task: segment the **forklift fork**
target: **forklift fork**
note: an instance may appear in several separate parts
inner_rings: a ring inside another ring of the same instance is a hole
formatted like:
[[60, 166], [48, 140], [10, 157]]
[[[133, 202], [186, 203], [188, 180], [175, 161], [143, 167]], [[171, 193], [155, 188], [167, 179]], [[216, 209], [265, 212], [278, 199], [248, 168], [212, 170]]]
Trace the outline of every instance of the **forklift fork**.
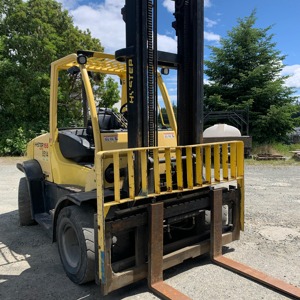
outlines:
[[248, 266], [233, 260], [222, 255], [222, 190], [216, 189], [212, 191], [212, 207], [211, 214], [212, 212], [211, 225], [211, 245], [210, 252], [211, 260], [216, 264], [227, 269], [252, 280], [258, 283], [266, 286], [290, 297], [293, 297], [293, 299], [300, 299], [300, 288], [294, 286], [270, 276], [260, 271], [254, 269]]
[[162, 299], [173, 300], [191, 300], [190, 298], [180, 292], [169, 285], [163, 281], [163, 230], [164, 208], [163, 202], [151, 204], [149, 208], [149, 243], [148, 247], [149, 251], [148, 274], [148, 285], [151, 291]]
[[[211, 211], [211, 239], [210, 254], [212, 262], [220, 266], [259, 283], [263, 285], [295, 299], [300, 299], [300, 288], [294, 286], [270, 276], [260, 271], [254, 269], [248, 266], [228, 258], [222, 255], [222, 189], [216, 189], [211, 191], [212, 210]], [[152, 292], [162, 299], [173, 300], [189, 300], [190, 298], [163, 281], [163, 228], [164, 210], [163, 203], [152, 203], [149, 208], [149, 243], [148, 247], [149, 251], [148, 274], [148, 285]], [[235, 213], [239, 213], [237, 209]]]

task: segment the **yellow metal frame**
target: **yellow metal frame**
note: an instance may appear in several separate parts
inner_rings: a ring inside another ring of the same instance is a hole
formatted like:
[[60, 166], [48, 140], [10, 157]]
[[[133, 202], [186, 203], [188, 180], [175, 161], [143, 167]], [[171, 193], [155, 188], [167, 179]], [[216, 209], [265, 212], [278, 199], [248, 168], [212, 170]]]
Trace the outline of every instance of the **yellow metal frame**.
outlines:
[[[200, 189], [206, 187], [236, 181], [241, 193], [240, 210], [240, 221], [241, 229], [244, 230], [244, 147], [242, 141], [226, 142], [172, 147], [157, 147], [135, 148], [120, 150], [97, 152], [96, 160], [97, 190], [98, 239], [99, 255], [99, 273], [100, 279], [105, 281], [103, 269], [104, 271], [105, 231], [105, 218], [108, 211], [111, 206], [166, 194], [182, 192]], [[103, 176], [107, 159], [114, 164], [114, 201], [104, 202], [105, 177]], [[120, 191], [120, 176], [119, 167], [121, 158], [127, 157], [127, 164], [129, 188], [129, 196], [126, 198], [121, 198]], [[150, 150], [153, 154], [154, 191], [150, 191], [148, 186], [147, 159], [147, 154]], [[139, 155], [139, 164], [138, 168], [141, 174], [141, 190], [136, 196], [134, 158]], [[176, 177], [177, 189], [174, 189], [172, 176], [171, 172], [172, 168], [172, 157], [176, 162]], [[163, 164], [164, 168], [166, 188], [163, 192], [160, 187], [161, 164]], [[184, 151], [186, 155], [185, 163], [182, 159]], [[161, 158], [165, 158], [163, 163], [158, 160]], [[187, 186], [184, 186], [184, 178], [187, 182]], [[182, 167], [184, 162], [187, 168]]]
[[175, 136], [177, 136], [177, 124], [176, 120], [172, 106], [168, 92], [161, 75], [158, 71], [157, 76], [157, 82], [164, 102], [171, 128], [175, 132]]
[[[87, 175], [89, 170], [86, 168], [69, 161], [62, 157], [59, 152], [58, 141], [57, 115], [58, 99], [59, 72], [62, 70], [67, 70], [72, 67], [77, 66], [81, 71], [83, 83], [85, 87], [89, 107], [91, 116], [91, 120], [94, 133], [95, 153], [103, 149], [101, 141], [100, 129], [98, 123], [97, 111], [91, 84], [88, 75], [89, 71], [119, 76], [119, 77], [123, 84], [123, 92], [126, 88], [126, 64], [116, 61], [114, 55], [97, 52], [90, 52], [91, 56], [85, 65], [79, 65], [77, 61], [77, 54], [74, 53], [55, 61], [51, 65], [51, 75], [50, 98], [50, 113], [49, 117], [50, 129], [49, 142], [51, 166], [51, 171], [48, 180], [58, 183], [64, 183], [66, 182], [82, 186], [86, 186]], [[126, 101], [126, 93], [122, 93], [122, 103]]]
[[[158, 84], [167, 112], [170, 125], [174, 132], [167, 133], [172, 136], [168, 147], [154, 147], [101, 151], [103, 147], [98, 122], [97, 111], [88, 74], [89, 71], [120, 76], [122, 83], [122, 94], [121, 105], [126, 104], [126, 64], [115, 60], [114, 55], [95, 52], [91, 52], [86, 65], [79, 65], [77, 61], [77, 54], [71, 54], [51, 64], [50, 111], [50, 124], [49, 147], [52, 154], [50, 158], [54, 181], [60, 171], [58, 167], [62, 159], [66, 162], [63, 174], [67, 174], [68, 180], [74, 182], [79, 178], [82, 186], [84, 179], [88, 180], [89, 171], [81, 167], [80, 176], [74, 172], [75, 165], [77, 170], [80, 166], [70, 163], [58, 154], [59, 150], [57, 141], [58, 137], [57, 120], [58, 81], [59, 71], [68, 69], [75, 66], [80, 68], [90, 110], [94, 133], [95, 151], [95, 163], [97, 194], [98, 249], [99, 253], [99, 274], [102, 284], [105, 284], [105, 238], [105, 219], [108, 212], [111, 207], [119, 204], [133, 202], [161, 195], [176, 193], [182, 193], [224, 183], [235, 181], [241, 193], [240, 221], [242, 231], [244, 227], [244, 147], [241, 141], [183, 146], [170, 146], [176, 143], [177, 125], [168, 92], [159, 72], [158, 75]], [[104, 202], [104, 190], [109, 186], [105, 179], [105, 168], [111, 163], [113, 164], [114, 172], [114, 197], [113, 201]], [[129, 191], [128, 197], [122, 198], [120, 193], [124, 178], [121, 177], [119, 170], [125, 167], [127, 168]], [[148, 183], [148, 154], [151, 150], [153, 160], [153, 176], [154, 188], [150, 190]], [[136, 166], [141, 174], [141, 183], [140, 190], [137, 194], [135, 178]], [[174, 185], [174, 177], [172, 164], [176, 164], [176, 185]], [[160, 181], [162, 173], [165, 180], [165, 186], [162, 190]], [[138, 160], [139, 165], [135, 166]]]
[[[50, 144], [54, 142], [57, 138], [58, 131], [57, 130], [57, 109], [58, 81], [59, 71], [63, 70], [67, 70], [72, 67], [76, 66], [80, 68], [82, 73], [83, 79], [84, 84], [87, 92], [87, 97], [89, 105], [91, 111], [92, 123], [94, 123], [97, 118], [97, 114], [92, 90], [88, 76], [87, 72], [90, 71], [106, 74], [115, 75], [119, 76], [121, 80], [125, 83], [126, 73], [126, 64], [116, 61], [114, 55], [107, 54], [98, 52], [90, 52], [94, 55], [88, 58], [87, 64], [83, 65], [79, 65], [77, 61], [77, 54], [74, 53], [55, 61], [51, 64], [51, 76], [50, 99]], [[98, 133], [99, 141], [95, 142], [97, 145], [98, 151], [101, 149], [100, 132]], [[94, 129], [99, 126], [93, 126]]]
[[[108, 207], [119, 204], [142, 199], [172, 192], [179, 192], [191, 190], [233, 181], [244, 180], [244, 150], [242, 141], [233, 141], [229, 143], [225, 142], [173, 147], [155, 147], [135, 148], [106, 151], [100, 151], [97, 155], [97, 162], [101, 162], [96, 168], [97, 175], [105, 171], [104, 166], [106, 160], [111, 160], [114, 166], [114, 189], [115, 201], [105, 202], [104, 206]], [[127, 157], [127, 165], [129, 177], [129, 198], [120, 199], [120, 178], [119, 169], [121, 157]], [[147, 152], [153, 151], [154, 167], [154, 180], [155, 192], [149, 191], [147, 183]], [[140, 164], [139, 169], [141, 170], [142, 192], [135, 196], [134, 175], [134, 157], [140, 153]], [[161, 191], [159, 187], [159, 173], [161, 175], [159, 158], [165, 157], [166, 191]], [[178, 186], [182, 187], [173, 191], [173, 183], [171, 174], [172, 164], [171, 156], [176, 158], [177, 178]], [[182, 160], [182, 152], [186, 151], [186, 174], [183, 173]], [[187, 187], [183, 187], [183, 178], [185, 175], [187, 179]], [[104, 200], [103, 190], [98, 190], [101, 199]], [[193, 160], [196, 165], [196, 173], [194, 174]], [[203, 159], [203, 153], [205, 153], [205, 159]], [[205, 168], [203, 173], [202, 165]], [[213, 158], [210, 153], [214, 153]], [[101, 188], [104, 189], [104, 183]]]
[[[51, 171], [48, 180], [61, 183], [61, 174], [62, 170], [58, 166], [67, 160], [60, 160], [61, 155], [56, 155], [52, 154], [59, 150], [57, 146], [58, 139], [57, 116], [59, 73], [62, 70], [67, 70], [75, 66], [81, 69], [82, 79], [85, 87], [91, 118], [94, 133], [95, 153], [108, 148], [103, 143], [103, 138], [100, 133], [100, 129], [98, 125], [98, 119], [96, 106], [92, 89], [88, 74], [89, 71], [119, 76], [119, 77], [122, 82], [122, 91], [121, 106], [127, 102], [126, 95], [126, 88], [127, 84], [126, 79], [126, 64], [122, 62], [118, 62], [113, 55], [90, 51], [86, 65], [81, 65], [77, 63], [77, 54], [74, 53], [55, 61], [51, 65], [51, 75], [50, 98], [50, 127], [49, 144], [50, 154], [49, 167], [51, 164]], [[170, 125], [174, 131], [173, 139], [176, 143], [177, 127], [169, 96], [165, 85], [160, 74], [158, 74], [158, 84], [166, 107]], [[69, 174], [65, 180], [78, 185], [82, 185], [82, 180], [79, 181], [77, 172], [72, 172], [72, 170], [76, 164], [72, 162], [65, 164], [63, 172], [65, 174]], [[117, 143], [112, 146], [117, 146]]]

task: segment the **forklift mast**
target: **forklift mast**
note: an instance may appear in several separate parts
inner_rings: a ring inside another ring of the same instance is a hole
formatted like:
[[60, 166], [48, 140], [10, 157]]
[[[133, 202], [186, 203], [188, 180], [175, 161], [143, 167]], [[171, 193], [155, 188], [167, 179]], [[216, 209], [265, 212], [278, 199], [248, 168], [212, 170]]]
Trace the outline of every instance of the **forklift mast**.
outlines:
[[175, 20], [172, 24], [178, 37], [177, 54], [158, 51], [157, 46], [157, 0], [126, 0], [122, 10], [123, 18], [126, 24], [126, 48], [116, 51], [116, 60], [126, 61], [127, 69], [128, 129], [128, 148], [157, 146], [157, 67], [164, 67], [177, 69], [177, 101], [178, 145], [187, 145], [198, 144], [202, 142], [203, 122], [203, 24], [204, 0], [175, 0]]

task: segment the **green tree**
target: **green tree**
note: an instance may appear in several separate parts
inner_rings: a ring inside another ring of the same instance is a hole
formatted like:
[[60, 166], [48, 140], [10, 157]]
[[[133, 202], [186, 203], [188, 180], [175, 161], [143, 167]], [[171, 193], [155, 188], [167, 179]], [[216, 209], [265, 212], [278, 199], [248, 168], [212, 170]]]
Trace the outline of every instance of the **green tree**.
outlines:
[[118, 88], [118, 83], [111, 77], [107, 77], [107, 79], [103, 82], [102, 83], [102, 88], [100, 89], [99, 96], [100, 100], [98, 105], [99, 107], [103, 107], [112, 108], [114, 104], [115, 104], [120, 101], [120, 94]]
[[294, 91], [284, 85], [286, 77], [279, 75], [284, 66], [282, 63], [286, 56], [281, 54], [276, 48], [276, 44], [273, 40], [273, 34], [269, 34], [271, 26], [264, 29], [255, 28], [256, 14], [254, 10], [250, 16], [243, 19], [238, 19], [238, 25], [228, 32], [228, 36], [220, 40], [220, 47], [211, 46], [211, 55], [210, 60], [205, 62], [206, 66], [205, 72], [208, 77], [210, 84], [205, 85], [205, 108], [209, 110], [222, 110], [249, 109], [250, 113], [250, 133], [257, 142], [264, 142], [281, 141], [285, 138], [287, 133], [291, 131], [294, 125], [291, 116], [294, 109], [294, 103], [295, 99], [292, 95]]
[[[51, 62], [70, 53], [75, 52], [80, 49], [85, 49], [97, 51], [103, 51], [100, 41], [92, 37], [89, 31], [82, 31], [75, 27], [72, 19], [66, 10], [63, 10], [60, 4], [53, 0], [31, 0], [27, 1], [17, 0], [0, 0], [0, 121], [1, 134], [0, 139], [0, 154], [18, 153], [15, 148], [10, 151], [6, 141], [15, 139], [16, 132], [22, 132], [22, 138], [28, 139], [44, 130], [48, 130], [48, 122], [50, 83], [50, 66]], [[63, 111], [67, 120], [76, 118], [81, 110], [81, 106], [70, 96], [69, 83], [75, 79], [71, 76], [61, 75], [59, 97], [63, 105], [70, 108]]]
[[299, 127], [300, 127], [300, 103], [299, 96], [296, 103], [296, 109], [292, 116], [292, 117], [295, 121], [296, 126]]

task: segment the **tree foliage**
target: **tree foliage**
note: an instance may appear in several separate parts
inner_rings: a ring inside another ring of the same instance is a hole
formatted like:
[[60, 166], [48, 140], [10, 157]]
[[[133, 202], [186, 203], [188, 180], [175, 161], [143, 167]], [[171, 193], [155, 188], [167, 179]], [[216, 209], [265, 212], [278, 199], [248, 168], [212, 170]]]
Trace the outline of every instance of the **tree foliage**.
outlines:
[[208, 77], [210, 84], [205, 85], [205, 108], [212, 111], [223, 110], [250, 109], [250, 133], [256, 141], [263, 142], [281, 141], [285, 139], [287, 133], [292, 130], [294, 125], [291, 115], [294, 109], [294, 104], [293, 89], [286, 87], [284, 84], [286, 77], [279, 75], [283, 67], [282, 61], [286, 58], [275, 48], [276, 44], [273, 40], [274, 35], [269, 33], [271, 26], [264, 29], [255, 28], [256, 14], [254, 10], [250, 16], [243, 19], [238, 19], [238, 25], [228, 32], [228, 36], [220, 40], [220, 47], [211, 46], [211, 55], [210, 60], [205, 62], [206, 66], [205, 72]]
[[[62, 5], [54, 0], [0, 0], [0, 127], [1, 131], [0, 142], [0, 154], [19, 154], [22, 150], [22, 146], [18, 150], [11, 146], [19, 134], [19, 140], [27, 140], [38, 134], [43, 130], [48, 130], [49, 118], [50, 66], [52, 61], [81, 49], [97, 51], [103, 51], [100, 41], [92, 37], [89, 31], [83, 31], [74, 26], [72, 18], [67, 11], [62, 9]], [[60, 78], [59, 101], [61, 102], [63, 119], [70, 123], [72, 119], [77, 118], [82, 112], [81, 105], [76, 97], [70, 97], [74, 90], [78, 89], [78, 84], [71, 84], [77, 82], [72, 75], [63, 74]], [[99, 86], [103, 80], [102, 76], [98, 81]]]
[[98, 106], [101, 107], [111, 107], [115, 104], [120, 100], [120, 94], [118, 88], [118, 83], [114, 81], [115, 80], [111, 77], [107, 77], [107, 79], [103, 82], [102, 83], [102, 87], [100, 90], [99, 97], [99, 101]]

